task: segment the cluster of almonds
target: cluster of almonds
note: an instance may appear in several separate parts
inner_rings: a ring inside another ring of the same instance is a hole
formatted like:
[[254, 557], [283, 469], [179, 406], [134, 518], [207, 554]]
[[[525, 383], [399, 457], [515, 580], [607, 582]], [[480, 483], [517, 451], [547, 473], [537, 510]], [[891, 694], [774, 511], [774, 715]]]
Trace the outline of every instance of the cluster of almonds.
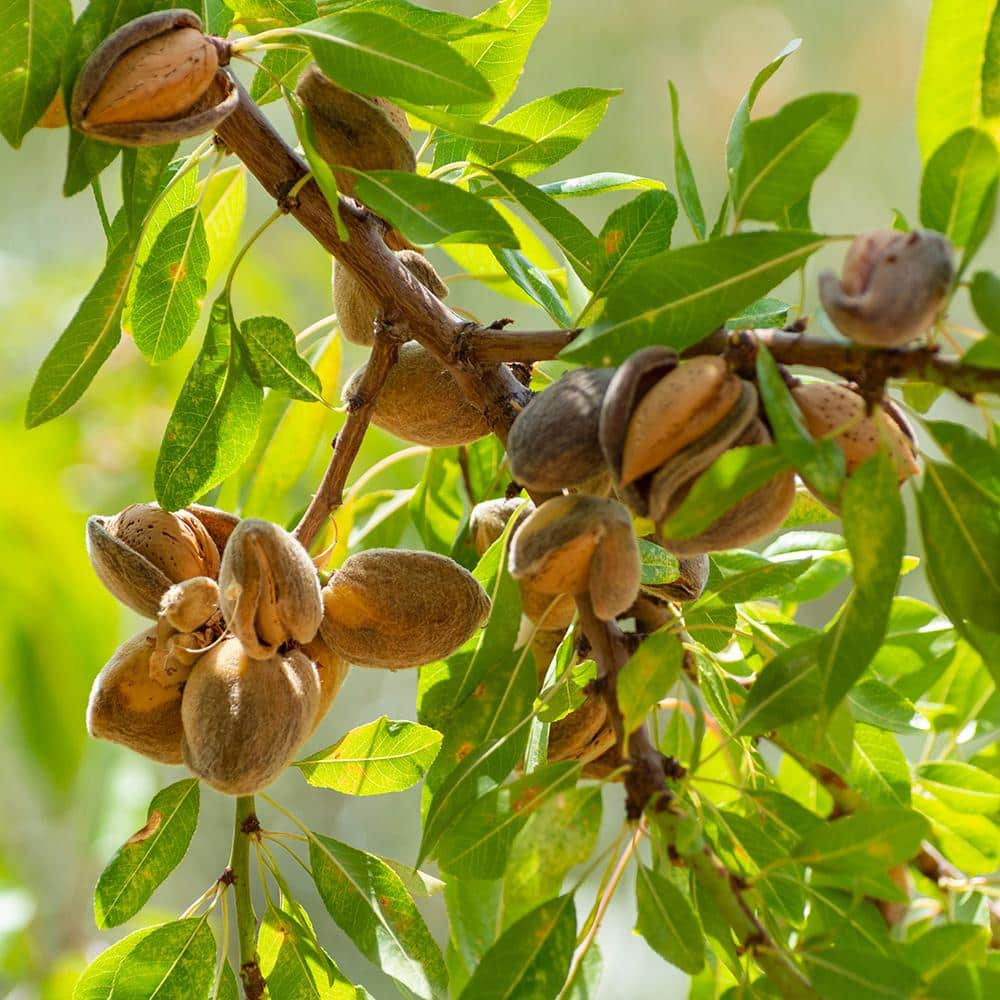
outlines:
[[174, 513], [152, 504], [133, 505], [111, 518], [93, 516], [88, 522], [88, 547], [97, 575], [116, 599], [157, 624], [124, 643], [97, 677], [91, 693], [87, 722], [91, 735], [120, 743], [159, 762], [184, 765], [215, 788], [233, 795], [251, 794], [270, 783], [281, 773], [324, 716], [344, 681], [349, 664], [394, 669], [417, 666], [450, 654], [484, 624], [491, 606], [488, 597], [470, 573], [446, 557], [423, 552], [372, 550], [350, 556], [323, 586], [310, 556], [296, 539], [278, 525], [255, 518], [240, 520], [219, 510], [196, 505]]

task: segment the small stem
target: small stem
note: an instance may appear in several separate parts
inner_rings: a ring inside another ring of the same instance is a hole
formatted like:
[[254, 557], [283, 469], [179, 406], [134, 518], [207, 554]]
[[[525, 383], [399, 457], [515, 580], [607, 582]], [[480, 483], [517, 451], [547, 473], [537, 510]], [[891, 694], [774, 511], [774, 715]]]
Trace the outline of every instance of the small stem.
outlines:
[[96, 205], [106, 240], [111, 238], [112, 228], [106, 207], [102, 188], [99, 177], [95, 177], [91, 183]]
[[293, 534], [305, 548], [309, 549], [316, 536], [331, 513], [341, 505], [345, 482], [365, 436], [377, 398], [397, 358], [399, 341], [382, 326], [376, 329], [376, 338], [362, 379], [348, 401], [348, 417], [334, 440], [332, 457], [318, 489]]
[[563, 348], [573, 341], [582, 330], [577, 329], [565, 330], [515, 331], [480, 328], [465, 332], [462, 337], [464, 349], [474, 356], [479, 363], [499, 362], [504, 361], [529, 363], [556, 358]]
[[229, 866], [233, 883], [240, 958], [240, 975], [246, 1000], [259, 1000], [264, 996], [265, 983], [259, 967], [256, 949], [257, 919], [254, 910], [250, 882], [250, 840], [259, 829], [253, 796], [243, 796], [236, 799], [233, 839]]

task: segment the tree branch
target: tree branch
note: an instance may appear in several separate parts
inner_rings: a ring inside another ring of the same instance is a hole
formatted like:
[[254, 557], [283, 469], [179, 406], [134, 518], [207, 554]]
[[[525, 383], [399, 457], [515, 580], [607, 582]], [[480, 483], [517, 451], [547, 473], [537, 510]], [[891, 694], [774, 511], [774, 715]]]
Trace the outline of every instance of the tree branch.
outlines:
[[399, 340], [380, 322], [376, 328], [375, 339], [364, 374], [355, 392], [347, 401], [348, 415], [344, 425], [334, 439], [332, 457], [321, 482], [293, 534], [308, 551], [327, 518], [341, 505], [344, 485], [364, 438], [379, 394], [398, 356]]
[[758, 345], [765, 345], [778, 363], [824, 369], [865, 386], [879, 388], [892, 378], [927, 382], [949, 389], [966, 399], [979, 392], [1000, 393], [1000, 370], [967, 365], [958, 360], [941, 358], [937, 347], [923, 346], [894, 349], [870, 348], [838, 341], [809, 337], [805, 333], [774, 330], [731, 331], [719, 330], [684, 352], [685, 356], [726, 353], [737, 358], [741, 366], [753, 371]]

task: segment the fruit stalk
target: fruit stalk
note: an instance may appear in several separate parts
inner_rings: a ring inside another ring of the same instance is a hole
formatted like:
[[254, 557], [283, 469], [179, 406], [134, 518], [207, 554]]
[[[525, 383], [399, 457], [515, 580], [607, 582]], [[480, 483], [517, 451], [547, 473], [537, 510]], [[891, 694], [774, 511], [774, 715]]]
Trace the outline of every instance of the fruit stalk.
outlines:
[[259, 967], [256, 949], [257, 921], [253, 905], [250, 880], [250, 841], [259, 829], [253, 796], [243, 796], [236, 799], [233, 838], [228, 877], [232, 879], [236, 913], [240, 960], [240, 976], [246, 1000], [259, 1000], [264, 995], [265, 983]]

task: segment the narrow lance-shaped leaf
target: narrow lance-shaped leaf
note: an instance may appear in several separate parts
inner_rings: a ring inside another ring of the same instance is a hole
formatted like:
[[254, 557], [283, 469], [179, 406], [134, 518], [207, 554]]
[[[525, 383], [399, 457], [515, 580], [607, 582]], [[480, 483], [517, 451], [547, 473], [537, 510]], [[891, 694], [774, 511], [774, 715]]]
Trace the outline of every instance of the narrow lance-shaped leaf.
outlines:
[[470, 161], [509, 171], [519, 176], [526, 177], [554, 164], [569, 155], [596, 129], [605, 115], [610, 99], [621, 92], [594, 88], [575, 88], [535, 100], [498, 120], [495, 126], [521, 136], [513, 141], [500, 137], [493, 141], [477, 141], [472, 144], [468, 157]]
[[253, 379], [233, 337], [233, 322], [228, 303], [223, 296], [213, 306], [204, 344], [188, 375], [167, 425], [156, 466], [155, 487], [157, 498], [166, 509], [174, 510], [189, 504], [237, 469], [252, 449], [257, 434], [262, 404], [262, 390]]
[[519, 250], [497, 248], [492, 251], [496, 259], [512, 281], [528, 295], [560, 326], [569, 327], [573, 325], [572, 320], [558, 292], [547, 275], [537, 267]]
[[789, 468], [791, 464], [778, 445], [761, 445], [732, 448], [723, 453], [696, 481], [680, 507], [668, 519], [662, 528], [666, 536], [680, 539], [694, 537], [707, 529], [740, 500], [759, 489], [775, 477]]
[[679, 677], [684, 654], [680, 640], [672, 632], [657, 632], [644, 641], [626, 663], [618, 675], [617, 686], [619, 704], [622, 712], [625, 732], [632, 733], [642, 724], [650, 711], [669, 691]]
[[121, 961], [114, 981], [113, 996], [122, 1000], [149, 1000], [152, 996], [169, 1000], [208, 995], [214, 982], [216, 962], [216, 943], [206, 915], [183, 919], [160, 925], [136, 944]]
[[780, 726], [812, 714], [821, 707], [821, 684], [817, 662], [817, 655], [821, 637], [814, 636], [782, 651], [765, 665], [752, 685], [736, 733], [748, 735], [763, 735]]
[[98, 927], [105, 928], [117, 926], [129, 919], [143, 907], [154, 891], [183, 859], [197, 826], [199, 807], [199, 788], [197, 780], [186, 779], [164, 789], [155, 796], [149, 806], [146, 824], [126, 841], [102, 872], [95, 890], [95, 919]]
[[823, 685], [823, 705], [832, 711], [865, 670], [882, 643], [887, 628], [905, 544], [905, 516], [899, 493], [896, 469], [887, 453], [881, 452], [852, 473], [845, 486], [843, 512], [844, 532], [853, 562], [854, 590], [821, 644], [818, 665]]
[[788, 103], [774, 116], [749, 122], [743, 136], [744, 149], [733, 187], [735, 220], [750, 218], [766, 221], [782, 221], [785, 211], [808, 195], [816, 178], [826, 168], [849, 134], [858, 108], [858, 98], [849, 94], [813, 94]]
[[251, 20], [265, 20], [269, 25], [292, 26], [317, 17], [317, 0], [227, 0], [227, 5], [243, 18]]
[[992, 136], [975, 128], [967, 128], [954, 134], [935, 151], [925, 166], [920, 188], [920, 217], [922, 225], [946, 234], [956, 246], [963, 247], [970, 241], [988, 197], [995, 201], [997, 176], [1000, 171], [1000, 156]]
[[[793, 39], [766, 65], [756, 75], [748, 91], [741, 100], [733, 117], [727, 138], [726, 151], [726, 163], [731, 185], [733, 184], [740, 167], [744, 151], [744, 133], [750, 122], [750, 113], [762, 88], [788, 57], [798, 50], [802, 43], [802, 39]], [[717, 224], [713, 236], [719, 235], [721, 230]]]
[[122, 199], [130, 232], [134, 241], [139, 239], [145, 219], [163, 185], [165, 173], [177, 149], [177, 143], [161, 146], [125, 149], [122, 158], [121, 175]]
[[592, 280], [591, 270], [599, 252], [599, 242], [579, 218], [531, 183], [506, 171], [494, 171], [493, 175], [503, 193], [518, 202], [555, 241], [566, 257], [570, 265], [584, 283], [589, 286]]
[[665, 191], [647, 191], [621, 206], [610, 214], [599, 234], [600, 248], [593, 265], [594, 285], [591, 298], [592, 303], [605, 296], [643, 261], [669, 248], [673, 229], [677, 216], [677, 203], [673, 195]]
[[791, 274], [828, 241], [826, 237], [811, 232], [785, 231], [741, 233], [662, 252], [644, 262], [613, 290], [608, 300], [604, 319], [563, 350], [563, 356], [576, 362], [608, 365], [619, 362], [642, 347], [661, 343], [681, 350], [703, 338], [750, 303], [760, 298]]
[[339, 238], [344, 241], [349, 239], [348, 231], [339, 211], [339, 191], [336, 179], [330, 166], [318, 151], [311, 117], [298, 101], [290, 101], [289, 106], [297, 134], [314, 179], [324, 196], [331, 210]]
[[987, 80], [996, 80], [997, 66], [988, 69], [987, 60], [995, 60], [995, 51], [986, 44], [996, 17], [996, 0], [933, 0], [927, 27], [923, 63], [917, 92], [916, 125], [922, 158], [926, 162], [944, 141], [955, 132], [967, 126], [979, 126], [985, 117], [996, 117], [997, 110], [992, 96], [984, 102], [984, 95], [996, 93], [992, 87], [983, 87]]
[[404, 172], [385, 170], [365, 173], [357, 172], [354, 195], [373, 210], [387, 219], [414, 242], [423, 244], [446, 243], [485, 243], [492, 246], [518, 247], [518, 240], [506, 222], [489, 202], [458, 187], [441, 181]]
[[127, 955], [143, 940], [156, 931], [157, 926], [143, 928], [127, 935], [100, 953], [83, 971], [74, 986], [73, 1000], [110, 1000], [119, 968]]
[[442, 735], [434, 730], [416, 723], [393, 721], [384, 716], [374, 722], [351, 731], [334, 745], [295, 763], [310, 784], [354, 795], [375, 795], [404, 790], [421, 780], [440, 749]]
[[282, 909], [272, 904], [267, 907], [262, 920], [258, 936], [258, 959], [261, 973], [267, 982], [270, 995], [274, 997], [314, 998], [326, 1000], [356, 1000], [357, 992], [318, 942], [313, 928], [304, 912], [291, 901], [282, 900]]
[[193, 206], [173, 217], [159, 234], [138, 276], [131, 318], [133, 337], [136, 345], [149, 360], [155, 363], [169, 358], [183, 346], [196, 324], [205, 292], [209, 255], [203, 220], [197, 207]]
[[679, 120], [679, 100], [677, 91], [673, 82], [669, 80], [668, 84], [671, 104], [674, 148], [674, 171], [679, 198], [695, 235], [698, 240], [704, 240], [706, 236], [706, 225], [705, 216], [696, 180], [681, 134]]
[[461, 878], [492, 878], [502, 876], [513, 839], [535, 809], [554, 796], [574, 786], [581, 766], [577, 761], [564, 761], [548, 765], [507, 785], [495, 788], [474, 802], [454, 820], [438, 842], [436, 854], [442, 871]]
[[225, 272], [235, 255], [246, 207], [247, 188], [246, 179], [246, 168], [241, 165], [216, 172], [206, 181], [199, 199], [199, 205], [204, 223], [206, 239], [209, 249], [209, 265], [206, 275], [206, 286], [210, 289]]
[[135, 243], [128, 237], [123, 237], [110, 252], [100, 275], [64, 332], [44, 360], [32, 386], [26, 411], [26, 426], [31, 428], [50, 420], [62, 413], [78, 400], [120, 340], [121, 334], [120, 322], [135, 254]]
[[327, 76], [343, 86], [371, 96], [397, 97], [427, 105], [446, 104], [455, 100], [490, 99], [494, 93], [482, 75], [448, 44], [433, 37], [419, 33], [390, 17], [366, 11], [356, 11], [324, 17], [301, 26], [303, 35], [321, 69]]
[[573, 895], [568, 894], [542, 904], [510, 927], [481, 959], [461, 995], [464, 1000], [512, 1000], [516, 998], [555, 997], [566, 978], [576, 943], [576, 919]]
[[285, 393], [294, 399], [309, 402], [322, 402], [322, 385], [319, 378], [297, 351], [295, 332], [280, 318], [263, 316], [245, 320], [240, 326], [239, 336], [261, 385], [270, 387]]
[[[494, 94], [489, 100], [467, 102], [457, 95], [452, 99], [457, 103], [449, 104], [448, 110], [453, 113], [475, 118], [482, 121], [491, 117], [505, 105], [515, 90], [534, 39], [548, 17], [550, 0], [501, 0], [473, 18], [483, 26], [504, 29], [501, 35], [484, 35], [456, 40], [454, 47], [489, 82]], [[456, 158], [447, 154], [448, 158], [439, 161], [436, 154], [435, 167]]]
[[54, 97], [59, 86], [61, 57], [72, 28], [73, 16], [69, 0], [9, 0], [0, 11], [0, 133], [13, 147], [18, 148], [27, 132], [35, 125]]
[[845, 463], [843, 451], [833, 439], [815, 441], [809, 433], [800, 409], [791, 394], [767, 346], [759, 345], [756, 366], [759, 389], [773, 434], [782, 453], [804, 478], [828, 500], [835, 501], [841, 490], [845, 473]]
[[997, 639], [1000, 619], [1000, 526], [996, 514], [996, 498], [959, 467], [940, 462], [926, 462], [922, 488], [918, 492], [918, 502], [928, 578], [942, 609], [982, 655], [994, 678], [1000, 678], [1000, 646]]
[[443, 958], [421, 915], [398, 875], [381, 859], [319, 834], [310, 832], [309, 850], [313, 879], [326, 908], [337, 924], [351, 939], [366, 958], [424, 1000], [443, 998], [446, 992], [446, 972]]
[[703, 967], [705, 958], [704, 935], [698, 918], [688, 898], [670, 881], [644, 865], [639, 864], [636, 875], [637, 921], [635, 929], [660, 956], [683, 971], [693, 975]]

